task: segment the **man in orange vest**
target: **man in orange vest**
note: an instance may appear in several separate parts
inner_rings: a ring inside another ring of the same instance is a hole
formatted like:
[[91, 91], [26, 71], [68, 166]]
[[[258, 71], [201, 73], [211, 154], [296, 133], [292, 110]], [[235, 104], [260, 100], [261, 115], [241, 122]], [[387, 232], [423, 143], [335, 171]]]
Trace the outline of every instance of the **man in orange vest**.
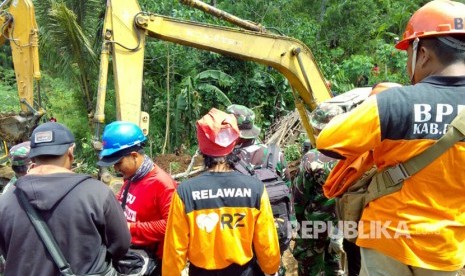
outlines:
[[[341, 159], [353, 158], [369, 151], [373, 151], [373, 160], [379, 170], [395, 166], [419, 154], [443, 136], [451, 122], [465, 105], [465, 4], [446, 0], [436, 0], [428, 3], [416, 11], [409, 21], [402, 40], [395, 47], [408, 52], [407, 69], [412, 85], [393, 88], [368, 99], [341, 119], [331, 121], [317, 139], [317, 148], [325, 154]], [[401, 190], [372, 201], [365, 207], [359, 226], [357, 243], [361, 248], [361, 275], [456, 275], [465, 263], [465, 220], [463, 204], [465, 200], [465, 174], [461, 167], [465, 160], [465, 142], [458, 142], [429, 165], [414, 175], [405, 177]]]

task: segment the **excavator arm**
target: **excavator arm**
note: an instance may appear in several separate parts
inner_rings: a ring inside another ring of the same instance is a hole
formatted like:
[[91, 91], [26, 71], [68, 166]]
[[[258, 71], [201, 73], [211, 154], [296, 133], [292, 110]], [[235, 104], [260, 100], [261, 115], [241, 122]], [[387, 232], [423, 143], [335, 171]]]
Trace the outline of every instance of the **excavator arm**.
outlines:
[[107, 0], [107, 4], [103, 34], [104, 42], [101, 57], [97, 106], [94, 118], [98, 126], [104, 123], [104, 106], [109, 58], [112, 57], [117, 105], [117, 119], [135, 122], [147, 133], [148, 115], [140, 112], [142, 88], [145, 36], [147, 35], [161, 40], [235, 57], [244, 60], [257, 62], [274, 68], [283, 74], [288, 80], [294, 92], [295, 101], [304, 126], [310, 138], [314, 139], [305, 108], [312, 110], [321, 102], [331, 98], [331, 94], [309, 48], [301, 42], [289, 37], [254, 31], [224, 27], [180, 20], [164, 16], [142, 12], [136, 0]]
[[39, 68], [38, 45], [38, 28], [35, 17], [34, 7], [31, 0], [5, 0], [0, 5], [0, 45], [4, 44], [8, 40], [10, 42], [12, 57], [17, 83], [18, 95], [19, 95], [21, 111], [19, 115], [14, 113], [0, 113], [0, 139], [13, 143], [19, 142], [29, 139], [29, 135], [38, 122], [40, 118], [44, 113], [43, 109], [36, 110], [34, 107], [34, 81], [39, 81], [41, 76]]

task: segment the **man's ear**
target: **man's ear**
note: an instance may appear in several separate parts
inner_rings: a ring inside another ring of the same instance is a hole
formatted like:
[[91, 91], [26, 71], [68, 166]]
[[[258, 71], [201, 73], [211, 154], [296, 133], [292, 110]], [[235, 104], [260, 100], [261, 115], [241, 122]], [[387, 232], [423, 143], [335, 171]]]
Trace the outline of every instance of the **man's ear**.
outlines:
[[74, 156], [74, 154], [75, 144], [74, 144], [68, 148], [68, 154], [70, 154]]
[[416, 66], [423, 68], [431, 63], [433, 57], [431, 56], [434, 54], [432, 50], [425, 47], [421, 46], [418, 51], [418, 55], [417, 62]]
[[72, 160], [74, 160], [74, 156], [75, 144], [73, 144], [73, 145], [69, 147], [68, 152], [68, 154]]
[[139, 153], [135, 151], [132, 151], [130, 154], [132, 158], [134, 158], [136, 161], [139, 155]]

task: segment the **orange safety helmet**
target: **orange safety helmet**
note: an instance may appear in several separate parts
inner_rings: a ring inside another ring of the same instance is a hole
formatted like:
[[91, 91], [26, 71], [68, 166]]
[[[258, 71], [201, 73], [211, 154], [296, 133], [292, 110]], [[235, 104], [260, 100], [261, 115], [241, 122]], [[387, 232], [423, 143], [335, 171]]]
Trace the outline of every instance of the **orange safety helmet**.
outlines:
[[435, 0], [426, 4], [415, 12], [410, 19], [403, 35], [403, 39], [394, 46], [398, 49], [403, 50], [407, 49], [411, 41], [417, 38], [437, 36], [459, 34], [465, 34], [465, 4], [453, 1], [445, 0]]

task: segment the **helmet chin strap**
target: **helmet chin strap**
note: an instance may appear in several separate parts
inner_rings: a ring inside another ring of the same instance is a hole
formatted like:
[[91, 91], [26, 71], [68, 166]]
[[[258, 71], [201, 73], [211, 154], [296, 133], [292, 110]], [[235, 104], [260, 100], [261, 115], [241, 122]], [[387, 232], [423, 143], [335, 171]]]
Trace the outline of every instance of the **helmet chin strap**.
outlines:
[[416, 63], [418, 47], [419, 42], [419, 38], [418, 37], [413, 41], [412, 48], [412, 59], [411, 72], [412, 70], [411, 79], [410, 77], [411, 84], [414, 84], [414, 78]]

